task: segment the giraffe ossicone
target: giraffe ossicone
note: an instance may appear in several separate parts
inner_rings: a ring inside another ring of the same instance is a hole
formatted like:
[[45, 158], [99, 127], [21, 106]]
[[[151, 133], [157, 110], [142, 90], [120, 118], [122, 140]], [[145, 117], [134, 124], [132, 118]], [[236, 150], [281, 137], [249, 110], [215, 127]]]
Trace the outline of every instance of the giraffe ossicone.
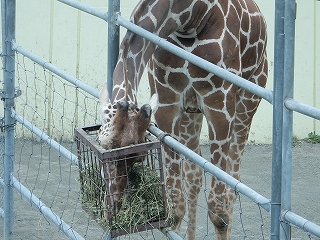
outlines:
[[[160, 129], [166, 132], [196, 153], [201, 154], [200, 145], [200, 134], [204, 116], [208, 125], [211, 162], [235, 178], [240, 179], [239, 171], [241, 160], [253, 117], [261, 100], [259, 97], [184, 60], [129, 31], [121, 42], [118, 61], [113, 74], [112, 100], [101, 108], [101, 118], [105, 128], [112, 132], [116, 124], [113, 115], [116, 111], [113, 104], [125, 99], [135, 104], [139, 83], [144, 69], [148, 64], [148, 75], [154, 111], [155, 120]], [[254, 0], [141, 0], [132, 12], [131, 21], [135, 24], [200, 57], [260, 86], [265, 87], [267, 79], [268, 69], [266, 49], [267, 37], [265, 20]], [[188, 221], [186, 239], [196, 239], [196, 214], [198, 197], [202, 184], [203, 170], [189, 161], [181, 161], [180, 156], [171, 152], [171, 148], [164, 146], [166, 169], [166, 184], [168, 188], [168, 198], [174, 207], [175, 217], [175, 231], [179, 232], [183, 217], [187, 215]], [[218, 239], [231, 239], [231, 232], [233, 208], [236, 197], [234, 190], [213, 176], [207, 201], [209, 217], [213, 224]], [[100, 101], [106, 101], [106, 90], [101, 91]], [[100, 138], [104, 139], [102, 131]]]

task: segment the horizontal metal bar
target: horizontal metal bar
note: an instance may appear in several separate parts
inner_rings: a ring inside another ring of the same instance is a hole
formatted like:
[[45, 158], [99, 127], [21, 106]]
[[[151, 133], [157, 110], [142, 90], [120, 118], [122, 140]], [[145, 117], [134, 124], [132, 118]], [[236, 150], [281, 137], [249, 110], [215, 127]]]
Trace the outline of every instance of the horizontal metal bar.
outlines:
[[139, 35], [156, 44], [162, 48], [167, 50], [179, 57], [184, 59], [195, 65], [224, 79], [244, 89], [249, 91], [266, 100], [271, 104], [273, 100], [273, 95], [272, 91], [259, 86], [224, 69], [191, 53], [186, 51], [171, 43], [170, 43], [163, 38], [161, 38], [142, 28], [125, 19], [118, 15], [117, 22], [118, 24]]
[[284, 212], [283, 212], [281, 217], [286, 221], [300, 228], [305, 231], [314, 235], [315, 236], [320, 237], [320, 226], [313, 223], [294, 213], [290, 211], [286, 211]]
[[106, 12], [101, 11], [88, 5], [82, 3], [78, 1], [72, 0], [57, 0], [60, 2], [66, 4], [75, 8], [82, 11], [92, 15], [100, 18], [106, 21], [107, 21], [108, 17], [108, 13]]
[[161, 229], [161, 231], [168, 239], [173, 240], [182, 240], [183, 238], [178, 235], [178, 234], [173, 231], [166, 229], [168, 228], [165, 228]]
[[22, 47], [17, 45], [14, 41], [13, 43], [13, 50], [14, 50], [25, 56], [33, 61], [37, 63], [41, 66], [49, 70], [64, 79], [83, 90], [87, 92], [91, 95], [97, 98], [99, 98], [99, 91], [85, 83], [74, 77], [50, 63], [33, 54]]
[[296, 101], [292, 99], [286, 99], [284, 105], [285, 103], [285, 107], [289, 109], [311, 117], [316, 119], [320, 120], [320, 109], [316, 108], [300, 102]]
[[224, 182], [231, 187], [249, 198], [253, 201], [258, 204], [268, 212], [270, 212], [270, 200], [264, 197], [258, 193], [231, 176], [213, 164], [197, 154], [177, 141], [169, 135], [167, 135], [162, 131], [158, 128], [151, 124], [148, 129], [154, 135], [159, 138], [166, 144], [185, 156], [190, 160], [211, 174]]
[[12, 117], [14, 118], [28, 129], [33, 133], [46, 142], [58, 152], [72, 162], [73, 164], [78, 165], [78, 160], [77, 156], [72, 153], [57, 142], [51, 138], [46, 134], [31, 123], [20, 115], [15, 112], [16, 111], [12, 109]]
[[59, 230], [63, 231], [66, 235], [72, 239], [77, 240], [84, 240], [84, 238], [77, 233], [77, 232], [72, 229], [72, 227], [63, 221], [62, 221], [60, 217], [58, 216], [48, 207], [38, 198], [33, 194], [25, 187], [13, 176], [12, 175], [13, 186], [18, 192], [28, 200], [45, 216], [59, 228]]

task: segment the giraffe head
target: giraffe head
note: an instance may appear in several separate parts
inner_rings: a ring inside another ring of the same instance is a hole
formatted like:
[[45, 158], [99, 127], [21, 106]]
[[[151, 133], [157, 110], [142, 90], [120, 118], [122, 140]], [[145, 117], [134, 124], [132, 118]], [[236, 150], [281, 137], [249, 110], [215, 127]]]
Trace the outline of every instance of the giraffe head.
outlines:
[[[145, 133], [150, 123], [151, 113], [151, 108], [149, 104], [143, 105], [140, 109], [136, 107], [136, 105], [128, 103], [126, 100], [122, 100], [114, 105], [109, 102], [104, 102], [102, 108], [103, 112], [101, 113], [103, 124], [100, 129], [97, 138], [97, 140], [103, 148], [109, 150], [138, 144], [145, 142]], [[142, 157], [135, 154], [132, 154], [119, 157], [116, 157], [105, 162], [100, 163], [101, 176], [105, 179], [106, 189], [104, 202], [107, 210], [108, 209], [106, 218], [110, 218], [113, 213], [114, 214], [118, 213], [121, 207], [121, 198], [128, 184], [128, 176], [134, 164], [139, 161], [143, 161]], [[110, 211], [112, 214], [108, 214]]]

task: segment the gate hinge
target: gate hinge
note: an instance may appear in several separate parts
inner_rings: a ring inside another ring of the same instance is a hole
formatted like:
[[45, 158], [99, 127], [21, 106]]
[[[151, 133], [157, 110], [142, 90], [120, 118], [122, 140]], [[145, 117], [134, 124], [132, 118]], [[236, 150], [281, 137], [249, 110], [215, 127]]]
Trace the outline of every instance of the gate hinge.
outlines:
[[[8, 93], [7, 95], [3, 89], [0, 89], [0, 94], [1, 100], [7, 99], [8, 97]], [[20, 89], [16, 88], [14, 92], [14, 98], [19, 97], [22, 93], [22, 91]]]

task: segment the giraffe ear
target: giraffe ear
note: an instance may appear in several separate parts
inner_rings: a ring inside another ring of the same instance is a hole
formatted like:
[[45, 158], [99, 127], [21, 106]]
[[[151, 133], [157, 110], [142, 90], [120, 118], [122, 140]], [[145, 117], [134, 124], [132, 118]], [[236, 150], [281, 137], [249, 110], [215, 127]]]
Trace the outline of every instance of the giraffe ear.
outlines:
[[158, 94], [153, 94], [149, 101], [149, 105], [151, 106], [152, 113], [153, 113], [157, 110], [158, 106]]
[[99, 98], [100, 104], [101, 105], [105, 104], [110, 103], [109, 95], [108, 94], [108, 90], [106, 84], [104, 84], [100, 92]]

